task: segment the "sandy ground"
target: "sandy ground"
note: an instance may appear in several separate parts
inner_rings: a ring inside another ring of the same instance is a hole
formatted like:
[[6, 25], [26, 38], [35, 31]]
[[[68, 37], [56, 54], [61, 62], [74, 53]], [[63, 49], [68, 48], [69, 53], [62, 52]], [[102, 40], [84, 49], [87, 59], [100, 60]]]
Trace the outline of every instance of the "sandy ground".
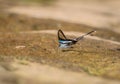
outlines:
[[[0, 79], [1, 80], [3, 81], [0, 81], [1, 84], [29, 84], [27, 83], [32, 84], [119, 84], [119, 82], [118, 81], [114, 81], [101, 78], [94, 77], [86, 75], [87, 74], [79, 73], [75, 72], [67, 71], [53, 67], [47, 65], [43, 65], [36, 63], [31, 63], [27, 61], [23, 60], [15, 60], [15, 61], [10, 63], [6, 63], [7, 66], [5, 68], [5, 64], [1, 66], [0, 67], [0, 71], [1, 71], [0, 75], [2, 75], [2, 77]], [[8, 73], [6, 75], [2, 74], [4, 73]]]
[[[83, 0], [84, 1], [79, 2], [79, 1], [73, 3], [72, 0], [68, 2], [63, 0], [60, 0], [59, 3], [56, 3], [57, 5], [49, 7], [35, 6], [17, 6], [6, 9], [6, 11], [11, 13], [22, 14], [33, 17], [47, 19], [52, 19], [70, 22], [75, 23], [83, 24], [91, 26], [98, 28], [106, 28], [114, 31], [120, 33], [120, 28], [119, 24], [120, 20], [120, 4], [119, 6], [120, 2], [119, 0], [114, 1], [112, 0], [109, 2], [107, 2], [107, 1], [103, 3], [101, 2], [94, 2], [94, 0], [91, 2], [88, 0], [87, 2]], [[6, 64], [9, 68], [9, 65], [11, 68], [9, 69], [4, 67], [4, 65], [3, 64], [0, 68], [1, 73], [0, 74], [3, 75], [1, 79], [0, 77], [0, 83], [3, 84], [36, 84], [120, 84], [120, 81], [115, 81], [102, 78], [98, 77], [94, 77], [83, 73], [79, 73], [70, 71], [67, 71], [57, 68], [46, 65], [44, 65], [37, 63], [33, 63], [26, 61], [22, 60], [15, 60], [14, 62]], [[88, 38], [93, 39], [99, 40], [106, 41], [110, 43], [120, 45], [120, 43], [118, 42], [102, 39], [98, 37], [94, 37], [88, 36]], [[23, 33], [47, 33], [56, 34], [56, 31], [54, 30], [49, 30], [47, 31], [41, 31], [35, 32], [37, 31], [29, 32], [20, 32]], [[81, 34], [77, 32], [64, 32], [68, 35], [75, 33], [73, 34], [76, 36], [81, 35]], [[2, 74], [4, 73], [8, 73], [6, 75]]]
[[9, 8], [5, 11], [7, 11], [11, 13], [23, 14], [26, 15], [38, 18], [51, 19], [59, 20], [64, 21], [70, 22], [74, 23], [83, 24], [94, 27], [99, 28], [106, 28], [114, 31], [120, 33], [120, 24], [119, 26], [120, 18], [120, 1], [118, 0], [107, 0], [103, 1], [95, 0], [76, 0], [76, 2], [71, 0], [60, 0], [55, 4], [57, 5], [45, 7], [43, 6], [17, 6]]

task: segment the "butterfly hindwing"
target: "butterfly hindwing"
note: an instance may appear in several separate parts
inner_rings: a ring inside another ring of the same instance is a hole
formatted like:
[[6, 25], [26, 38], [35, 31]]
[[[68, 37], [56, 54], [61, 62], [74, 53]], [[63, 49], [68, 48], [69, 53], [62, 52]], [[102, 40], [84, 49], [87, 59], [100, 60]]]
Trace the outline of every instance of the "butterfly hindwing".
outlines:
[[58, 30], [58, 34], [59, 46], [61, 48], [67, 48], [71, 47], [72, 43], [73, 45], [73, 40], [69, 39], [67, 39], [67, 38], [63, 32], [61, 31], [63, 30]]

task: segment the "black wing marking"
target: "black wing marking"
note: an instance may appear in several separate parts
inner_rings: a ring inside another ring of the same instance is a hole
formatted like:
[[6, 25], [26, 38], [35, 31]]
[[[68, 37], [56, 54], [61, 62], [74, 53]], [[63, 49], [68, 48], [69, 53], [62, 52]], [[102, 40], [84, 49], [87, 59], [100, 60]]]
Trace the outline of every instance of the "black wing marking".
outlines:
[[63, 32], [63, 31], [59, 29], [58, 32], [58, 39], [61, 40], [67, 40], [67, 38]]
[[81, 40], [82, 39], [86, 36], [96, 31], [91, 31], [75, 39], [77, 41]]

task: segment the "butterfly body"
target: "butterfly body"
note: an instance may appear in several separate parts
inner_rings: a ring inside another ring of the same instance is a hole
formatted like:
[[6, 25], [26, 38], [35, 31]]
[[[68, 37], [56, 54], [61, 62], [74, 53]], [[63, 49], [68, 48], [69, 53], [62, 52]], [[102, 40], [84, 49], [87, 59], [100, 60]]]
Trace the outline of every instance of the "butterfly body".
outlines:
[[[89, 32], [86, 34], [77, 38], [73, 39], [67, 39], [67, 38], [62, 31], [63, 30], [58, 30], [58, 36], [59, 44], [59, 48], [71, 48], [71, 46], [75, 44], [80, 40], [84, 38], [84, 36], [85, 36], [94, 32], [94, 31]], [[61, 36], [60, 37], [60, 35], [61, 35]]]
[[70, 40], [59, 40], [59, 47], [62, 48], [70, 48], [71, 46], [72, 45], [76, 43], [78, 41]]

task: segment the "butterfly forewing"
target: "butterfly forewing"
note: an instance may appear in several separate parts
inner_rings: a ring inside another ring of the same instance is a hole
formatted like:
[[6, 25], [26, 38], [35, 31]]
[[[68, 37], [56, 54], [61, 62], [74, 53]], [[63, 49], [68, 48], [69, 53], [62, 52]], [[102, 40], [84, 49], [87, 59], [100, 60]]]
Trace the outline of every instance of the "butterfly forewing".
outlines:
[[61, 40], [66, 40], [67, 39], [65, 35], [62, 31], [63, 30], [58, 30], [58, 39]]

